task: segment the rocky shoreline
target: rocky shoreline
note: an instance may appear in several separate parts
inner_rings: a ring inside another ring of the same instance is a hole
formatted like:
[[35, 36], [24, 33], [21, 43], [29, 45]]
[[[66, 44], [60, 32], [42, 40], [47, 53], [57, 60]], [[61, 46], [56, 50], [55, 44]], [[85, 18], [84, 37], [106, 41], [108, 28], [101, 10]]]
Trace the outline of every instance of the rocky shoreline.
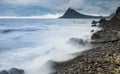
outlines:
[[120, 18], [117, 17], [120, 17], [120, 7], [119, 7], [116, 12], [116, 13], [113, 18], [109, 20], [101, 19], [99, 22], [99, 27], [100, 27], [103, 29], [93, 34], [91, 38], [92, 39], [91, 44], [93, 44], [97, 47], [83, 52], [82, 54], [73, 59], [69, 61], [65, 62], [56, 63], [54, 67], [55, 71], [55, 72], [51, 74], [120, 74]]
[[[101, 19], [98, 26], [102, 28], [103, 29], [93, 34], [91, 38], [92, 39], [91, 44], [92, 44], [96, 47], [95, 48], [82, 52], [80, 55], [75, 58], [68, 61], [62, 62], [55, 62], [54, 68], [53, 66], [54, 72], [51, 74], [120, 74], [120, 7], [119, 7], [116, 12], [116, 13], [112, 19], [108, 20], [104, 19]], [[23, 70], [15, 68], [11, 68], [11, 69], [7, 71], [7, 70], [0, 71], [0, 74], [25, 74]], [[76, 39], [79, 40], [81, 41], [77, 43], [85, 43], [80, 39]], [[73, 38], [72, 38], [71, 40], [77, 40]], [[95, 20], [94, 22], [96, 23]]]

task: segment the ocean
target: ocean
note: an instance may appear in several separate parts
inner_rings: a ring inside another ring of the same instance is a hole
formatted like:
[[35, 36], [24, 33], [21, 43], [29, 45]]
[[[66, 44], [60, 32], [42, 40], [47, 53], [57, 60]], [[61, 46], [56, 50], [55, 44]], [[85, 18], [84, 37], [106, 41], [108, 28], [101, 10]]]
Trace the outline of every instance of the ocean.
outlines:
[[4, 70], [5, 69], [7, 70], [14, 67], [17, 68], [24, 69], [26, 73], [27, 74], [47, 74], [52, 71], [52, 65], [50, 64], [46, 64], [50, 61], [55, 61], [59, 62], [66, 61], [75, 57], [76, 56], [71, 54], [75, 53], [87, 50], [87, 49], [91, 47], [88, 46], [86, 47], [79, 45], [74, 45], [70, 43], [69, 42], [70, 38], [79, 38], [85, 40], [90, 40], [90, 38], [93, 33], [89, 32], [93, 29], [97, 29], [90, 26], [93, 19], [0, 19], [0, 70]]

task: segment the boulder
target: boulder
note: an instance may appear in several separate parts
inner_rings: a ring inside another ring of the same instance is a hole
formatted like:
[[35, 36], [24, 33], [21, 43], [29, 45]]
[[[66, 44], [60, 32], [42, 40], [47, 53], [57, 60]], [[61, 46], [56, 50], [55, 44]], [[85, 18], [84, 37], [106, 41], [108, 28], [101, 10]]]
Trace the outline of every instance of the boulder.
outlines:
[[94, 32], [94, 29], [92, 29], [91, 32]]
[[106, 19], [105, 18], [101, 18], [99, 22], [100, 23], [102, 23], [106, 21]]
[[95, 25], [99, 22], [94, 20], [92, 22], [92, 27], [96, 27], [98, 25]]
[[11, 68], [8, 72], [10, 74], [24, 74], [24, 70], [19, 69], [15, 68]]
[[2, 70], [1, 72], [0, 70], [0, 74], [9, 74], [6, 70]]
[[100, 34], [98, 33], [94, 33], [91, 38], [92, 39], [97, 39], [101, 38]]
[[82, 40], [84, 39], [74, 38], [70, 38], [69, 42], [73, 44], [79, 44], [83, 46], [84, 46], [89, 42]]

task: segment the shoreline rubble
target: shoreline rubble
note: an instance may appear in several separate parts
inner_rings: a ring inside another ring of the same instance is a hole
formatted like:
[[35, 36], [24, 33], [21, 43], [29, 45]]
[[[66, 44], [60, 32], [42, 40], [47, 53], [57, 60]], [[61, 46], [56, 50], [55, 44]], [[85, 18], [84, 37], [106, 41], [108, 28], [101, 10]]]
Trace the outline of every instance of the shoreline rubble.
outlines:
[[93, 34], [91, 38], [94, 41], [91, 41], [91, 44], [93, 44], [97, 47], [83, 52], [82, 51], [81, 55], [77, 56], [77, 57], [66, 62], [60, 62], [56, 63], [54, 67], [55, 70], [56, 71], [51, 74], [120, 74], [120, 19], [119, 20], [118, 16], [120, 17], [120, 12], [117, 11], [120, 11], [120, 7], [119, 7], [112, 19], [108, 20], [102, 19], [99, 21], [99, 27], [102, 27], [103, 29]]

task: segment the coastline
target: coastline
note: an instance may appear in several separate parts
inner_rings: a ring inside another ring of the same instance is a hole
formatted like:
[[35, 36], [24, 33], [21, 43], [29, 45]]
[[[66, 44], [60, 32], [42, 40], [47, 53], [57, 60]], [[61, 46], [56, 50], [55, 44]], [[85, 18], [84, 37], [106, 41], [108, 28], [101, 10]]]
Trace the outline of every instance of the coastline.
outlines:
[[120, 28], [120, 19], [116, 19], [116, 18], [117, 12], [116, 14], [113, 18], [109, 20], [101, 19], [99, 22], [99, 27], [103, 28], [103, 29], [93, 34], [91, 38], [92, 39], [91, 44], [93, 44], [97, 47], [83, 52], [78, 56], [75, 58], [69, 61], [65, 62], [60, 62], [55, 64], [54, 68], [55, 72], [51, 74], [119, 74], [120, 72], [120, 30], [119, 32]]
[[[54, 72], [51, 74], [119, 74], [120, 72], [120, 18], [118, 19], [116, 18], [117, 12], [116, 15], [111, 19], [110, 20], [102, 19], [99, 21], [97, 22], [99, 23], [98, 27], [102, 28], [102, 30], [96, 32], [92, 35], [91, 40], [92, 38], [91, 45], [92, 43], [95, 47], [95, 48], [84, 51], [81, 53], [80, 54], [80, 55], [75, 58], [68, 61], [62, 62], [55, 62], [51, 61], [54, 63], [54, 68], [53, 66]], [[4, 70], [0, 71], [0, 74], [25, 74], [24, 70], [15, 68], [11, 68], [11, 69], [7, 71], [8, 70]], [[81, 39], [80, 41], [83, 43], [84, 43]], [[120, 16], [120, 13], [119, 14]]]

